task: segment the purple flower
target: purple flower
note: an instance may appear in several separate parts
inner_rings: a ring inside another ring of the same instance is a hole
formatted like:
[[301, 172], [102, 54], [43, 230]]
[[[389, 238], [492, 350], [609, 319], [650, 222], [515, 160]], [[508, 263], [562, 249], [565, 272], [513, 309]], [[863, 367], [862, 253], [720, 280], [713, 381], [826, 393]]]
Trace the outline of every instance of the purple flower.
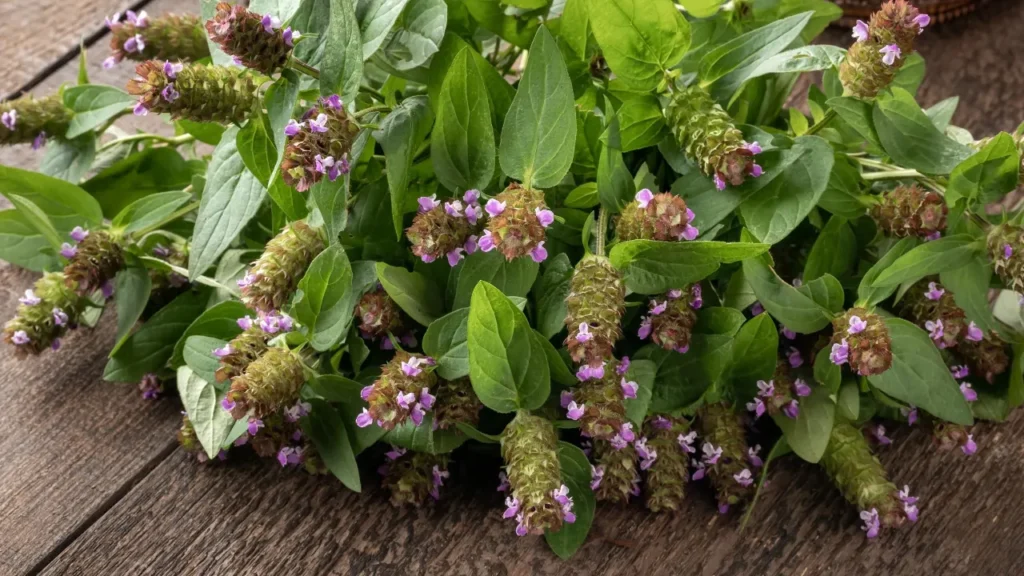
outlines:
[[463, 207], [461, 202], [457, 200], [452, 201], [444, 203], [445, 212], [450, 216], [455, 218], [459, 218], [463, 217], [462, 211]]
[[961, 379], [966, 378], [969, 374], [969, 367], [966, 365], [956, 365], [951, 367], [951, 372], [952, 376], [956, 379]]
[[977, 445], [973, 438], [973, 434], [969, 434], [965, 443], [961, 448], [964, 454], [969, 456], [974, 454], [977, 450]]
[[796, 340], [796, 333], [792, 330], [782, 325], [780, 332], [786, 339], [792, 340]]
[[652, 464], [657, 460], [657, 450], [650, 448], [646, 445], [647, 437], [637, 439], [634, 445], [638, 455], [641, 459], [641, 470], [648, 470]]
[[804, 361], [800, 352], [797, 348], [793, 347], [789, 347], [787, 354], [787, 358], [789, 363], [792, 368], [796, 368], [801, 366]]
[[622, 424], [619, 431], [617, 435], [619, 436], [627, 442], [633, 442], [635, 439], [635, 434], [633, 430], [633, 426], [631, 422], [627, 422]]
[[626, 399], [637, 399], [638, 383], [632, 381], [628, 381], [623, 377], [621, 380], [620, 384], [623, 394]]
[[107, 299], [111, 298], [113, 295], [115, 290], [113, 282], [111, 280], [107, 280], [101, 287], [101, 293], [104, 298]]
[[515, 517], [518, 513], [520, 508], [520, 503], [517, 498], [507, 497], [505, 501], [506, 509], [503, 514], [503, 518], [507, 519]]
[[912, 20], [913, 23], [918, 25], [921, 29], [921, 32], [925, 28], [930, 24], [930, 16], [925, 13], [921, 13]]
[[328, 130], [327, 126], [328, 118], [326, 114], [321, 113], [314, 119], [309, 119], [309, 127], [311, 132], [320, 133], [326, 133]]
[[459, 262], [461, 260], [465, 257], [462, 253], [465, 250], [462, 248], [456, 248], [446, 253], [447, 260], [450, 266], [452, 267], [456, 266]]
[[862, 332], [866, 329], [867, 325], [866, 321], [862, 320], [859, 316], [853, 315], [849, 320], [849, 326], [847, 332], [848, 334], [853, 335], [858, 334]]
[[222, 347], [213, 349], [212, 352], [213, 356], [219, 358], [223, 358], [229, 355], [233, 352], [232, 346], [228, 343]]
[[301, 418], [307, 416], [310, 412], [312, 407], [310, 403], [302, 401], [298, 401], [296, 404], [285, 409], [283, 414], [286, 421], [291, 422], [296, 422]]
[[493, 198], [489, 199], [485, 205], [485, 211], [492, 217], [496, 217], [501, 214], [505, 210], [507, 203], [505, 202], [500, 202]]
[[19, 298], [19, 302], [24, 305], [29, 306], [33, 306], [39, 304], [42, 300], [38, 297], [37, 297], [32, 289], [26, 289], [23, 297]]
[[755, 302], [750, 306], [750, 311], [753, 316], [757, 316], [763, 313], [765, 310], [763, 306], [760, 302]]
[[59, 350], [61, 345], [61, 341], [59, 338], [55, 338], [52, 343], [50, 348], [54, 351], [55, 351]]
[[830, 355], [829, 357], [833, 364], [838, 365], [844, 364], [848, 361], [849, 353], [849, 346], [847, 341], [844, 337], [840, 343], [832, 345]]
[[472, 225], [476, 225], [479, 219], [483, 214], [483, 208], [476, 204], [471, 204], [466, 207], [465, 211], [465, 215], [468, 222]]
[[937, 319], [934, 321], [929, 320], [925, 322], [925, 328], [929, 331], [929, 335], [932, 339], [937, 341], [943, 338], [944, 334], [944, 327], [941, 319]]
[[717, 190], [721, 191], [726, 189], [726, 183], [722, 177], [716, 172], [713, 177], [714, 184]]
[[243, 277], [236, 282], [236, 283], [239, 288], [245, 288], [257, 281], [258, 278], [257, 275], [251, 272], [247, 272]]
[[535, 214], [538, 220], [542, 227], [546, 228], [550, 226], [554, 221], [554, 215], [553, 211], [546, 209], [542, 209], [538, 207], [535, 210]]
[[373, 418], [366, 408], [363, 408], [361, 413], [357, 417], [355, 421], [358, 427], [363, 428], [370, 426], [373, 422]]
[[754, 418], [756, 419], [763, 415], [766, 409], [765, 405], [761, 399], [755, 397], [752, 402], [748, 402], [746, 405], [747, 410], [754, 413]]
[[774, 394], [774, 381], [772, 380], [767, 381], [763, 380], [758, 380], [756, 384], [759, 390], [758, 395], [764, 398], [771, 398]]
[[937, 239], [941, 238], [941, 233], [940, 231], [936, 231], [927, 235], [924, 239], [926, 242], [931, 241], [937, 240]]
[[18, 330], [14, 332], [12, 338], [12, 342], [16, 345], [24, 345], [29, 343], [30, 339], [27, 334], [25, 330]]
[[795, 400], [793, 400], [784, 406], [782, 410], [784, 414], [788, 417], [792, 419], [797, 419], [799, 415], [799, 403]]
[[799, 397], [804, 397], [809, 396], [812, 392], [811, 388], [802, 378], [797, 378], [794, 383], [793, 387], [795, 394]]
[[568, 408], [569, 404], [573, 402], [574, 398], [573, 393], [568, 390], [563, 390], [560, 395], [560, 406], [563, 408]]
[[133, 114], [136, 116], [144, 116], [148, 115], [149, 110], [141, 100], [133, 107]]
[[360, 392], [360, 396], [362, 400], [367, 401], [369, 400], [370, 394], [374, 391], [374, 387], [372, 384], [362, 388]]
[[284, 130], [286, 137], [293, 137], [301, 132], [305, 122], [298, 122], [294, 119], [290, 119]]
[[390, 461], [394, 461], [398, 459], [406, 453], [407, 449], [391, 445], [389, 451], [385, 453], [385, 457]]
[[348, 157], [348, 153], [346, 151], [336, 165], [337, 173], [332, 173], [331, 176], [332, 181], [338, 177], [338, 173], [343, 174], [349, 174], [351, 167]]
[[616, 434], [608, 443], [617, 451], [621, 450], [626, 447], [628, 443], [620, 434]]
[[886, 430], [883, 424], [879, 424], [873, 428], [872, 433], [876, 440], [880, 445], [890, 445], [892, 442], [892, 440], [886, 436]]
[[650, 336], [652, 329], [650, 317], [646, 316], [641, 319], [641, 323], [638, 332], [638, 336], [641, 340], [645, 340]]
[[268, 334], [274, 334], [278, 332], [287, 332], [291, 330], [293, 326], [293, 321], [287, 314], [274, 311], [261, 316], [260, 323], [261, 329]]
[[748, 449], [748, 460], [754, 468], [761, 468], [764, 463], [762, 459], [759, 455], [761, 449], [761, 445], [757, 445]]
[[161, 92], [161, 96], [168, 102], [174, 102], [181, 94], [174, 88], [174, 84], [167, 84]]
[[[399, 393], [396, 398], [398, 406], [405, 410], [410, 410], [412, 406], [416, 401], [416, 395], [410, 392], [411, 393]], [[403, 363], [403, 371], [405, 371], [405, 367]]]
[[907, 419], [908, 425], [913, 425], [917, 421], [918, 417], [918, 413], [917, 408], [912, 405], [908, 408], [901, 408], [900, 411]]
[[715, 447], [711, 442], [704, 442], [702, 446], [702, 453], [703, 451], [702, 461], [708, 466], [716, 464], [721, 456], [723, 451], [721, 447]]
[[866, 536], [868, 539], [872, 539], [878, 536], [880, 529], [880, 521], [877, 509], [873, 508], [869, 511], [860, 511], [860, 517], [864, 524], [861, 528], [866, 532]]
[[702, 289], [700, 284], [696, 284], [692, 287], [691, 292], [692, 298], [691, 303], [691, 307], [695, 309], [699, 309], [703, 306], [702, 293]]
[[34, 139], [31, 146], [33, 150], [38, 150], [44, 146], [46, 142], [47, 135], [45, 131], [41, 131]]
[[268, 33], [273, 33], [276, 29], [280, 28], [281, 23], [279, 19], [268, 14], [263, 16], [261, 23], [265, 32]]
[[464, 193], [463, 197], [463, 201], [469, 205], [477, 203], [480, 197], [480, 191], [476, 189], [469, 189]]
[[680, 433], [677, 438], [677, 442], [679, 445], [681, 450], [687, 453], [694, 454], [696, 450], [693, 445], [697, 437], [696, 431], [691, 431], [687, 434]]
[[619, 364], [616, 368], [616, 373], [621, 376], [626, 374], [628, 372], [630, 365], [630, 360], [628, 356], [623, 356]]
[[578, 331], [577, 335], [575, 336], [575, 340], [580, 343], [589, 341], [593, 339], [593, 334], [589, 332], [589, 327], [588, 323], [584, 322], [579, 324]]
[[343, 106], [343, 102], [341, 98], [338, 94], [333, 94], [330, 96], [325, 98], [321, 98], [321, 103], [325, 106], [334, 110], [341, 110]]
[[753, 478], [752, 474], [749, 469], [745, 468], [740, 472], [733, 475], [734, 480], [742, 486], [747, 488], [753, 484]]
[[686, 239], [684, 240], [690, 241], [695, 240], [699, 234], [699, 230], [695, 227], [689, 224], [686, 224], [682, 232], [681, 231], [678, 238], [681, 240]]
[[422, 387], [419, 398], [420, 403], [424, 410], [429, 410], [433, 407], [436, 397], [430, 393], [428, 387]]
[[1009, 259], [1012, 257], [1013, 253], [1013, 249], [1011, 245], [1009, 244], [1004, 244], [1003, 251], [1003, 255], [1004, 259]]
[[930, 300], [935, 301], [939, 300], [946, 291], [940, 287], [934, 282], [929, 282], [928, 286], [929, 290], [925, 293], [925, 297]]
[[495, 242], [490, 230], [485, 230], [484, 234], [477, 240], [477, 246], [481, 251], [486, 253], [491, 251], [496, 248]]
[[901, 57], [901, 52], [900, 47], [896, 44], [890, 44], [881, 48], [879, 52], [883, 55], [882, 60], [884, 64], [891, 66], [895, 64], [896, 59]]
[[70, 259], [74, 257], [77, 253], [77, 247], [65, 242], [61, 245], [60, 255], [65, 258]]
[[17, 110], [10, 110], [0, 115], [0, 121], [7, 129], [12, 131], [15, 130], [17, 119]]
[[287, 27], [283, 32], [283, 39], [287, 46], [292, 47], [294, 46], [294, 42], [300, 39], [302, 35], [299, 31], [294, 30], [290, 27]]
[[475, 235], [470, 235], [467, 239], [464, 245], [464, 250], [465, 248], [467, 254], [472, 254], [476, 252], [478, 246], [477, 243], [478, 237]]
[[148, 24], [148, 16], [146, 12], [142, 11], [137, 14], [131, 10], [127, 10], [125, 14], [127, 21], [137, 27], [142, 28], [146, 27]]
[[899, 492], [898, 496], [904, 507], [904, 512], [908, 520], [913, 523], [918, 520], [919, 511], [916, 505], [918, 498], [909, 495], [909, 486], [905, 485], [903, 489]]
[[640, 208], [646, 209], [651, 201], [654, 199], [654, 195], [649, 189], [645, 188], [636, 193], [635, 198]]
[[588, 364], [581, 365], [576, 374], [577, 378], [581, 381], [585, 381], [591, 379], [600, 379], [604, 377], [605, 368], [604, 367], [605, 365], [603, 361], [599, 366], [592, 366]]
[[239, 318], [236, 322], [239, 328], [243, 330], [247, 330], [251, 328], [254, 322], [252, 318], [248, 315], [244, 316], [246, 317]]
[[152, 251], [153, 255], [159, 258], [168, 258], [171, 254], [170, 249], [166, 247], [161, 244], [157, 244]]
[[596, 466], [596, 467], [592, 465], [591, 468], [592, 475], [592, 479], [590, 484], [591, 490], [597, 490], [600, 485], [604, 475], [604, 470], [603, 466]]
[[183, 64], [179, 63], [173, 63], [169, 61], [165, 61], [163, 66], [163, 70], [165, 74], [168, 78], [172, 80], [176, 79], [177, 73], [183, 71]]
[[416, 356], [412, 356], [406, 361], [401, 363], [401, 368], [404, 374], [410, 377], [416, 377], [420, 375], [423, 370], [419, 367], [422, 365], [430, 365], [431, 363], [426, 359]]
[[530, 252], [530, 256], [533, 261], [537, 263], [540, 263], [546, 260], [548, 256], [548, 253], [545, 247], [544, 248], [545, 241], [540, 241], [537, 246], [533, 248]]
[[68, 322], [69, 318], [67, 314], [62, 310], [60, 308], [54, 307], [51, 312], [55, 326], [66, 326]]
[[696, 469], [691, 478], [692, 481], [697, 481], [703, 479], [705, 476], [706, 471], [705, 464], [696, 460], [692, 460], [691, 463]]
[[247, 433], [251, 436], [256, 435], [258, 431], [264, 427], [264, 424], [262, 420], [257, 418], [250, 418], [248, 422], [247, 429]]
[[137, 34], [124, 42], [123, 47], [124, 51], [129, 53], [138, 52], [142, 52], [145, 48], [145, 42], [141, 35]]
[[866, 41], [869, 37], [869, 29], [868, 24], [861, 20], [857, 20], [856, 24], [853, 28], [852, 35], [856, 40], [857, 42]]
[[689, 350], [690, 346], [686, 345], [687, 346], [678, 347], [674, 350], [678, 353], [682, 354], [686, 354]]
[[668, 302], [666, 301], [659, 303], [655, 300], [651, 300], [654, 305], [650, 310], [651, 316], [658, 316], [666, 311]]
[[671, 421], [666, 418], [662, 416], [658, 416], [653, 419], [651, 423], [654, 428], [661, 430], [667, 430], [671, 429], [672, 425]]
[[973, 321], [969, 323], [967, 332], [966, 339], [971, 341], [976, 342], [983, 340], [985, 334]]
[[756, 141], [750, 143], [745, 145], [746, 150], [750, 152], [754, 155], [758, 155], [763, 151], [761, 145]]
[[763, 169], [760, 165], [756, 164], [752, 164], [750, 171], [750, 175], [755, 178], [757, 178], [763, 175]]
[[226, 396], [221, 400], [220, 404], [223, 410], [230, 412], [236, 408], [236, 402], [229, 397], [231, 396]]
[[968, 402], [973, 402], [977, 401], [978, 397], [977, 393], [972, 388], [970, 384], [966, 382], [962, 382], [960, 385], [960, 390], [964, 398]]
[[113, 27], [113, 25], [119, 22], [121, 16], [120, 12], [116, 12], [111, 16], [105, 18], [105, 24], [108, 28], [108, 29]]
[[682, 290], [678, 289], [671, 289], [667, 294], [667, 298], [670, 300], [676, 300], [682, 296]]

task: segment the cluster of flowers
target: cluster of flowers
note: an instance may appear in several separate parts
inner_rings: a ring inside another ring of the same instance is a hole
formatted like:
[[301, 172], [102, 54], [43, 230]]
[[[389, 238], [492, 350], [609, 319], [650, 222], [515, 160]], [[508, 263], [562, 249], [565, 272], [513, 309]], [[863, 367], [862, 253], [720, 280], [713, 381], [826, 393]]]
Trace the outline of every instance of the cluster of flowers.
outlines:
[[347, 113], [340, 97], [336, 94], [321, 99], [304, 113], [300, 121], [290, 120], [284, 130], [288, 140], [281, 168], [284, 181], [301, 193], [306, 191], [326, 176], [332, 182], [350, 171], [349, 154], [358, 129], [355, 123]]

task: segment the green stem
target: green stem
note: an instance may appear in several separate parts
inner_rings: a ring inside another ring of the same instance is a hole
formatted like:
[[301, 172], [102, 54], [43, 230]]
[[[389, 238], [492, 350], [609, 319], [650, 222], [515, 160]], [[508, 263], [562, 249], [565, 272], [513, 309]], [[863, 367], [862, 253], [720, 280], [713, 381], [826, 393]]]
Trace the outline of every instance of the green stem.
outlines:
[[596, 255], [601, 257], [605, 256], [605, 244], [609, 219], [609, 214], [603, 205], [599, 209], [599, 213], [597, 225], [597, 229], [595, 233], [596, 237]]
[[821, 120], [809, 128], [804, 135], [811, 135], [815, 134], [826, 126], [830, 121], [838, 115], [833, 109], [829, 109]]
[[97, 135], [101, 135], [105, 133], [118, 119], [132, 112], [133, 108], [129, 107], [119, 112], [98, 128], [94, 131]]
[[160, 221], [137, 231], [133, 233], [133, 237], [140, 238], [147, 234], [156, 230], [173, 221], [186, 215], [199, 207], [201, 201], [194, 201], [176, 211], [164, 218]]
[[923, 175], [915, 170], [905, 169], [893, 170], [874, 172], [870, 172], [861, 174], [862, 179], [867, 181], [884, 180], [910, 178], [923, 178]]
[[306, 63], [300, 59], [292, 56], [289, 62], [290, 67], [315, 79], [320, 79], [320, 71]]
[[391, 111], [391, 107], [386, 105], [374, 105], [355, 112], [353, 116], [356, 118], [361, 118], [366, 115], [375, 112], [387, 112]]
[[371, 87], [360, 85], [359, 91], [372, 97], [381, 102], [385, 102], [386, 98], [381, 92]]
[[151, 140], [170, 145], [177, 146], [195, 141], [195, 137], [190, 134], [184, 134], [173, 137], [168, 137], [160, 135], [147, 133], [135, 134], [114, 140], [110, 141], [99, 148], [96, 152], [101, 152], [120, 144], [138, 141]]

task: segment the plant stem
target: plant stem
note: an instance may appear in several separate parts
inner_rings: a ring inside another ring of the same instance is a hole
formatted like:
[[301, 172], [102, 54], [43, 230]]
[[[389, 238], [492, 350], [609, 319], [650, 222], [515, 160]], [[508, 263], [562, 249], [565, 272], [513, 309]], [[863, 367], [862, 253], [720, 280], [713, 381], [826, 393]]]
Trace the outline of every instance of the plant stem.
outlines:
[[359, 91], [372, 97], [381, 102], [385, 102], [386, 98], [381, 92], [371, 87], [362, 85], [359, 87]]
[[923, 175], [915, 170], [905, 169], [893, 170], [874, 172], [870, 172], [861, 174], [862, 179], [869, 181], [893, 179], [912, 178], [923, 178]]
[[375, 112], [386, 112], [391, 110], [391, 107], [386, 105], [376, 105], [365, 108], [354, 113], [354, 118], [360, 118], [368, 114]]
[[320, 79], [320, 71], [301, 60], [292, 56], [289, 63], [290, 67], [315, 79]]
[[167, 137], [161, 135], [146, 133], [136, 134], [123, 137], [109, 142], [100, 147], [96, 152], [101, 152], [119, 144], [138, 141], [151, 140], [176, 146], [188, 143], [194, 141], [195, 137], [190, 134], [184, 134], [173, 137]]
[[603, 205], [599, 209], [599, 213], [596, 233], [596, 256], [605, 256], [605, 246], [607, 230], [609, 219], [609, 214]]
[[832, 109], [829, 109], [825, 114], [820, 121], [816, 123], [807, 130], [804, 135], [812, 135], [816, 133], [825, 127], [831, 120], [837, 116], [836, 112]]
[[199, 207], [201, 201], [193, 201], [169, 215], [160, 221], [135, 232], [133, 236], [137, 238], [141, 238], [147, 234], [154, 231], [171, 222], [186, 215]]

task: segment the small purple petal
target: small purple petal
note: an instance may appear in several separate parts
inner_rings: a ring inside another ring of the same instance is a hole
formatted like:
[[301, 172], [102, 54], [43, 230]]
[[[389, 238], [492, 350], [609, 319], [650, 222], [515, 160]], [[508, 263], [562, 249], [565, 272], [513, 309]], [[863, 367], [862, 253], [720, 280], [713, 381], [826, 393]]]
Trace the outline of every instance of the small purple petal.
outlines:
[[849, 320], [849, 326], [846, 332], [851, 335], [859, 334], [865, 330], [867, 326], [867, 322], [863, 320], [858, 316], [854, 315]]
[[976, 342], [980, 341], [984, 339], [984, 333], [973, 321], [969, 323], [967, 332], [966, 339], [970, 341]]
[[372, 417], [366, 408], [363, 408], [361, 413], [357, 417], [355, 421], [358, 427], [363, 428], [370, 426], [374, 422]]
[[491, 217], [495, 217], [503, 213], [506, 207], [507, 202], [500, 202], [493, 198], [489, 199], [485, 205], [485, 210]]
[[628, 381], [623, 377], [620, 384], [625, 399], [637, 399], [637, 392], [639, 387], [637, 383], [633, 381]]
[[41, 300], [34, 292], [32, 289], [25, 289], [24, 296], [18, 299], [19, 303], [28, 306], [33, 306], [39, 304]]
[[849, 346], [846, 339], [842, 339], [841, 343], [833, 344], [830, 353], [830, 360], [836, 365], [840, 365], [844, 364], [848, 361], [849, 353]]
[[62, 245], [60, 251], [60, 255], [65, 258], [70, 259], [74, 257], [77, 253], [77, 247], [65, 242]]
[[795, 381], [793, 386], [794, 392], [798, 397], [805, 397], [809, 396], [812, 392], [811, 388], [802, 378], [797, 378]]
[[542, 227], [546, 228], [550, 226], [554, 221], [554, 215], [553, 211], [545, 209], [538, 208], [535, 209], [535, 214], [538, 220]]
[[16, 330], [12, 336], [12, 342], [16, 345], [22, 345], [27, 344], [31, 341], [25, 330]]
[[546, 260], [548, 256], [548, 253], [545, 247], [544, 248], [545, 241], [540, 241], [537, 246], [533, 248], [530, 252], [530, 256], [533, 261], [537, 263], [540, 263]]
[[861, 20], [857, 20], [856, 24], [853, 28], [852, 32], [852, 36], [856, 39], [857, 42], [866, 41], [869, 36], [869, 28], [867, 23]]
[[961, 449], [965, 455], [973, 455], [977, 450], [977, 445], [973, 438], [973, 434], [969, 434], [965, 443], [961, 448]]
[[896, 44], [889, 44], [880, 49], [879, 52], [883, 55], [882, 60], [884, 64], [891, 66], [895, 64], [896, 59], [901, 57], [901, 48]]
[[33, 150], [38, 150], [44, 146], [46, 142], [47, 135], [45, 131], [41, 131], [34, 139], [31, 146]]
[[636, 193], [635, 198], [640, 208], [647, 208], [649, 204], [653, 199], [654, 195], [649, 189], [645, 188]]

